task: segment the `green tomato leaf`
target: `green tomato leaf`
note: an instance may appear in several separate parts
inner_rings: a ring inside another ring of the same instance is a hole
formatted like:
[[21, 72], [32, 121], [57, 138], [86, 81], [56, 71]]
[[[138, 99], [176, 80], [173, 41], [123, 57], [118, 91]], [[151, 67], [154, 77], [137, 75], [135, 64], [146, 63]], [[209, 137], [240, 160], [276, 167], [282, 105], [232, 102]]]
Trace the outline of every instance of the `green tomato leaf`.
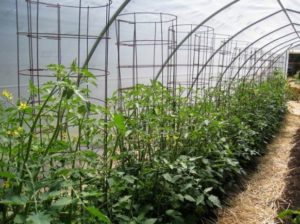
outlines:
[[43, 213], [37, 213], [32, 215], [31, 215], [26, 219], [27, 223], [32, 224], [51, 224], [51, 220], [50, 216]]
[[78, 73], [78, 67], [76, 61], [77, 60], [73, 60], [71, 66], [71, 71], [75, 73]]
[[82, 105], [78, 107], [78, 113], [80, 113], [82, 115], [86, 114], [88, 111], [88, 107], [86, 105]]
[[125, 196], [119, 199], [119, 203], [128, 203], [129, 202], [131, 197], [133, 196], [129, 195], [126, 195], [128, 196]]
[[48, 192], [41, 195], [40, 197], [42, 201], [43, 201], [55, 198], [55, 197], [59, 197], [61, 195], [61, 191], [51, 191], [53, 192]]
[[14, 224], [22, 224], [26, 223], [26, 217], [23, 216], [19, 214], [18, 213], [14, 219]]
[[132, 130], [128, 130], [127, 132], [126, 130], [125, 137], [129, 137], [133, 132]]
[[113, 121], [116, 127], [120, 134], [125, 135], [126, 131], [125, 120], [123, 116], [124, 115], [119, 114], [115, 114], [113, 117]]
[[89, 101], [86, 99], [85, 98], [81, 93], [80, 90], [76, 89], [75, 88], [74, 92], [82, 101], [87, 102]]
[[3, 178], [14, 179], [16, 177], [13, 173], [2, 171], [4, 172], [0, 172], [0, 177]]
[[81, 69], [81, 73], [84, 77], [89, 78], [95, 79], [95, 75], [86, 68], [82, 68], [84, 69]]
[[155, 224], [157, 220], [158, 219], [152, 218], [148, 219], [146, 219], [146, 220], [142, 222], [145, 224]]
[[28, 198], [24, 196], [12, 196], [10, 197], [9, 197], [5, 199], [0, 201], [0, 204], [13, 205], [18, 205], [22, 206], [26, 205], [27, 201], [28, 203]]
[[35, 96], [38, 92], [38, 88], [36, 87], [32, 81], [30, 81], [29, 84], [29, 90], [31, 94]]
[[200, 205], [205, 205], [204, 198], [205, 200], [204, 195], [201, 195], [197, 197], [196, 201], [196, 205], [202, 204]]
[[285, 210], [279, 213], [278, 218], [284, 219], [290, 217], [288, 216], [296, 215], [300, 216], [300, 211], [293, 210], [289, 209]]
[[204, 189], [204, 193], [207, 193], [213, 190], [213, 187], [209, 187], [209, 188]]
[[173, 218], [175, 220], [180, 223], [184, 223], [184, 221], [182, 217], [182, 214], [179, 212], [175, 210], [169, 209], [171, 210], [167, 210], [166, 212], [166, 216], [167, 214], [168, 216]]
[[179, 201], [180, 200], [182, 203], [184, 200], [184, 196], [181, 194], [176, 194], [176, 195]]
[[52, 206], [57, 207], [61, 207], [69, 205], [73, 202], [72, 198], [68, 197], [64, 197], [66, 198], [62, 198], [53, 203]]
[[209, 201], [214, 205], [220, 208], [221, 208], [221, 204], [219, 199], [217, 199], [219, 198], [213, 195], [210, 195], [208, 198]]
[[125, 179], [127, 183], [128, 182], [130, 184], [134, 184], [136, 179], [134, 176], [128, 175], [126, 175], [123, 177], [124, 181]]
[[90, 214], [91, 215], [97, 218], [101, 221], [107, 224], [110, 224], [111, 222], [109, 218], [96, 208], [94, 207], [86, 207], [86, 209]]
[[191, 196], [186, 194], [184, 197], [186, 200], [192, 202], [196, 202], [196, 200]]
[[174, 183], [175, 182], [169, 173], [166, 173], [162, 175], [165, 180], [169, 182]]
[[210, 121], [208, 120], [206, 120], [203, 122], [205, 126], [208, 126], [210, 123]]

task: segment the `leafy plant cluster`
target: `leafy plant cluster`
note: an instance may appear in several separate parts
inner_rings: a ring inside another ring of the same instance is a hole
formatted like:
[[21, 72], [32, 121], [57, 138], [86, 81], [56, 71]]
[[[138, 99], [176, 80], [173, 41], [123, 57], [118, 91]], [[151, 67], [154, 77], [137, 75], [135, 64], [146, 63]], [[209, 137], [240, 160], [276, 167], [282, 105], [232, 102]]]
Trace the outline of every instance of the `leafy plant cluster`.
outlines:
[[288, 210], [285, 210], [279, 213], [278, 218], [283, 219], [281, 220], [289, 221], [289, 223], [296, 224], [300, 224], [300, 211], [298, 210], [286, 209]]
[[[244, 173], [244, 167], [255, 157], [262, 154], [267, 143], [277, 130], [285, 112], [285, 93], [286, 83], [280, 75], [273, 76], [268, 80], [261, 83], [241, 82], [232, 94], [228, 95], [223, 91], [217, 90], [208, 92], [205, 97], [195, 97], [192, 101], [185, 96], [186, 92], [185, 88], [178, 88], [175, 94], [158, 82], [153, 82], [149, 85], [138, 85], [119, 94], [117, 93], [109, 99], [107, 107], [94, 105], [88, 99], [89, 91], [85, 86], [94, 80], [94, 76], [86, 69], [78, 69], [74, 64], [69, 72], [61, 65], [49, 66], [57, 78], [57, 82], [47, 82], [40, 90], [31, 85], [31, 95], [41, 95], [40, 103], [31, 104], [31, 98], [26, 102], [20, 101], [14, 104], [10, 92], [3, 92], [4, 103], [0, 106], [0, 176], [2, 181], [0, 189], [0, 223], [133, 223], [196, 223], [207, 211], [221, 206], [221, 197], [226, 194], [224, 187], [234, 184], [235, 177]], [[81, 86], [72, 78], [75, 74], [81, 74]]]
[[294, 74], [294, 78], [298, 84], [300, 81], [300, 71], [297, 71], [295, 75]]

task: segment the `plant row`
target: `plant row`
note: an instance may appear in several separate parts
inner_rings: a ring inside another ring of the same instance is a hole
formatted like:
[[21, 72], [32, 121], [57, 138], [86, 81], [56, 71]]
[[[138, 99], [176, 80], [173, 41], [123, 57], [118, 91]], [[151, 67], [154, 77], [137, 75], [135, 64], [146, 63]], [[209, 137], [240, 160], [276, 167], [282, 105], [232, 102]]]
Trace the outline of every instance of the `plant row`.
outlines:
[[[186, 97], [187, 90], [179, 86], [175, 93], [170, 91], [159, 82], [153, 82], [149, 85], [138, 85], [133, 88], [117, 92], [108, 101], [106, 106], [96, 106], [87, 99], [90, 94], [87, 84], [93, 82], [94, 77], [87, 69], [78, 69], [74, 64], [69, 72], [62, 65], [49, 66], [57, 78], [56, 82], [47, 82], [39, 89], [30, 85], [31, 96], [28, 100], [14, 103], [13, 96], [7, 91], [2, 92], [4, 100], [0, 108], [0, 223], [126, 223], [197, 223], [209, 211], [221, 206], [222, 199], [235, 183], [236, 177], [245, 173], [244, 168], [256, 157], [263, 153], [266, 145], [277, 131], [285, 111], [285, 97], [286, 83], [280, 74], [274, 74], [267, 80], [260, 83], [241, 81], [231, 94], [218, 88], [207, 92], [204, 97], [197, 97], [197, 91], [193, 93], [194, 99]], [[81, 73], [81, 85], [70, 77]]]

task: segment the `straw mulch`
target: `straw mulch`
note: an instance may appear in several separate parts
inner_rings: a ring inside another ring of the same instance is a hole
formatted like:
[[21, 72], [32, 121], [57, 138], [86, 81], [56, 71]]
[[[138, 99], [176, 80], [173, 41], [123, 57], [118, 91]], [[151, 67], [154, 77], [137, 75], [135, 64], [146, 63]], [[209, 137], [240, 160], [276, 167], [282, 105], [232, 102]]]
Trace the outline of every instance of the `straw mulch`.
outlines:
[[289, 171], [288, 168], [289, 157], [294, 144], [293, 138], [300, 126], [300, 103], [293, 101], [288, 103], [289, 112], [286, 116], [280, 132], [269, 146], [265, 155], [259, 159], [257, 170], [247, 180], [242, 183], [245, 190], [231, 197], [228, 202], [228, 206], [218, 211], [218, 224], [269, 224], [282, 223], [276, 219], [279, 203], [278, 202], [283, 200], [282, 196], [285, 186], [285, 179]]

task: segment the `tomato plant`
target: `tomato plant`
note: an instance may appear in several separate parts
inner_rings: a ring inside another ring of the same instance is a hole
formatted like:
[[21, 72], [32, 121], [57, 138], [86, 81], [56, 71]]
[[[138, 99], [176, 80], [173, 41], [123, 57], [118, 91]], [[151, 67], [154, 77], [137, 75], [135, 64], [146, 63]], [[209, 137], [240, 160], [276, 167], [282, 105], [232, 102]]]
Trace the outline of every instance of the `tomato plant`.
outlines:
[[[208, 91], [204, 97], [195, 96], [192, 100], [186, 97], [186, 89], [181, 87], [174, 93], [158, 82], [154, 81], [149, 85], [139, 84], [120, 93], [115, 93], [108, 101], [107, 107], [92, 104], [88, 98], [90, 90], [84, 87], [88, 83], [93, 83], [94, 77], [88, 70], [78, 68], [73, 64], [69, 71], [60, 65], [49, 65], [57, 81], [46, 82], [40, 90], [31, 85], [31, 96], [42, 95], [39, 103], [33, 102], [31, 98], [14, 103], [13, 96], [7, 91], [3, 92], [0, 110], [0, 205], [2, 223], [168, 223], [196, 223], [207, 211], [221, 206], [226, 186], [233, 184], [236, 176], [245, 174], [244, 167], [256, 157], [263, 154], [266, 145], [275, 134], [285, 113], [286, 87], [285, 79], [277, 74], [265, 81], [258, 83], [244, 81], [239, 83], [232, 93], [218, 89]], [[72, 77], [77, 74], [82, 74], [80, 87]]]

